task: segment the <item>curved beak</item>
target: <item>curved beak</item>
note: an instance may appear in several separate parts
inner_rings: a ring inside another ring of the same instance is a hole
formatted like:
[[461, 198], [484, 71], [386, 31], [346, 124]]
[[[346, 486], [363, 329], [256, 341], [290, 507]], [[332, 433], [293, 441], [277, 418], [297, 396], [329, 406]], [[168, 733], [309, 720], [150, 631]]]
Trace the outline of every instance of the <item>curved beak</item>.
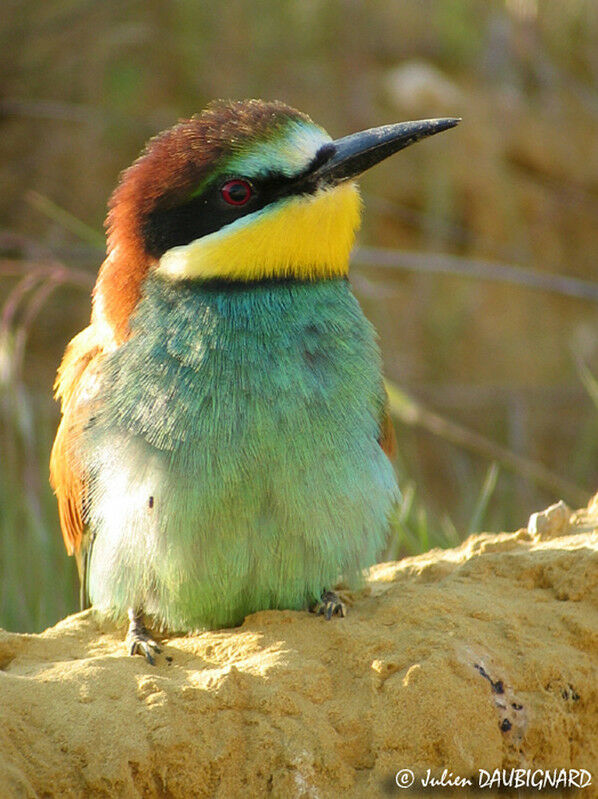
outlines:
[[386, 125], [355, 133], [333, 141], [322, 148], [320, 157], [316, 156], [314, 170], [309, 173], [309, 180], [333, 185], [357, 176], [391, 155], [427, 137], [454, 127], [460, 122], [460, 118], [441, 118], [413, 121]]

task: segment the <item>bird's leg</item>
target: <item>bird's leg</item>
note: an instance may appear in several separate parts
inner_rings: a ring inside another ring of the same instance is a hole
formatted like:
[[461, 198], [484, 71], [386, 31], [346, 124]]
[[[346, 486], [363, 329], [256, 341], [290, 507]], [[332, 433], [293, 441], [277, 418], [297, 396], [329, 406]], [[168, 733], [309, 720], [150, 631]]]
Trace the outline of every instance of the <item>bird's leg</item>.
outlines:
[[125, 641], [130, 655], [141, 654], [152, 666], [155, 663], [154, 656], [162, 651], [160, 647], [153, 639], [144, 624], [142, 611], [132, 607], [128, 609], [128, 615], [130, 622]]
[[320, 600], [310, 607], [310, 612], [320, 615], [324, 615], [326, 620], [330, 620], [334, 614], [342, 617], [346, 617], [346, 609], [345, 605], [337, 594], [333, 591], [323, 590]]

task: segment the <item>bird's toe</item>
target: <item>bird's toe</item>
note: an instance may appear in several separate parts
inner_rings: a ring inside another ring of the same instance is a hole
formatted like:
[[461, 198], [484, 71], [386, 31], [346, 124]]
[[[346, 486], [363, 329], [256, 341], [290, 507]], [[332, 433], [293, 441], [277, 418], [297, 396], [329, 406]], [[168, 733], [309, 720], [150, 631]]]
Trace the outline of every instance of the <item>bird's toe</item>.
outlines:
[[130, 622], [125, 641], [130, 656], [137, 654], [142, 655], [151, 665], [155, 665], [155, 660], [154, 655], [162, 652], [161, 648], [151, 635], [143, 623], [141, 614], [133, 613], [129, 612]]
[[346, 607], [344, 603], [335, 592], [326, 590], [322, 592], [321, 599], [311, 607], [309, 611], [319, 615], [323, 615], [326, 620], [330, 620], [333, 616], [337, 615], [343, 618], [346, 616]]

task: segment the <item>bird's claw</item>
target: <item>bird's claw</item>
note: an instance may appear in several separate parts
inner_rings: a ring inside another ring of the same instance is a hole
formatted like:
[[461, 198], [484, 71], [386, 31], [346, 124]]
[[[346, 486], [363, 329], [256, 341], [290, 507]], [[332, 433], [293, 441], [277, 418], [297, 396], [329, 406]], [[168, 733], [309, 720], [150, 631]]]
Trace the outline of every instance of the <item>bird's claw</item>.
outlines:
[[145, 626], [141, 615], [129, 613], [130, 622], [125, 641], [130, 656], [137, 654], [143, 655], [150, 665], [155, 665], [155, 661], [154, 654], [158, 654], [162, 652], [161, 648], [154, 640]]
[[335, 614], [343, 618], [346, 616], [346, 606], [335, 592], [326, 590], [322, 592], [321, 599], [310, 608], [310, 612], [324, 616], [326, 620], [330, 620]]

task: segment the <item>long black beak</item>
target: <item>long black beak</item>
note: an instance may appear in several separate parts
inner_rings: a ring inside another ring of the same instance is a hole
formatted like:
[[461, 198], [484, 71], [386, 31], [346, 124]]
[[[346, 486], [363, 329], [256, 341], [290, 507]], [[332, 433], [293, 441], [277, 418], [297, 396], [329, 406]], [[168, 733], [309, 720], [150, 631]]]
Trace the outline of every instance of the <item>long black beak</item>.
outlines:
[[355, 177], [391, 155], [427, 137], [454, 127], [462, 120], [458, 118], [440, 118], [399, 123], [373, 128], [346, 136], [322, 147], [320, 157], [316, 156], [315, 169], [308, 174], [310, 181], [332, 185]]

